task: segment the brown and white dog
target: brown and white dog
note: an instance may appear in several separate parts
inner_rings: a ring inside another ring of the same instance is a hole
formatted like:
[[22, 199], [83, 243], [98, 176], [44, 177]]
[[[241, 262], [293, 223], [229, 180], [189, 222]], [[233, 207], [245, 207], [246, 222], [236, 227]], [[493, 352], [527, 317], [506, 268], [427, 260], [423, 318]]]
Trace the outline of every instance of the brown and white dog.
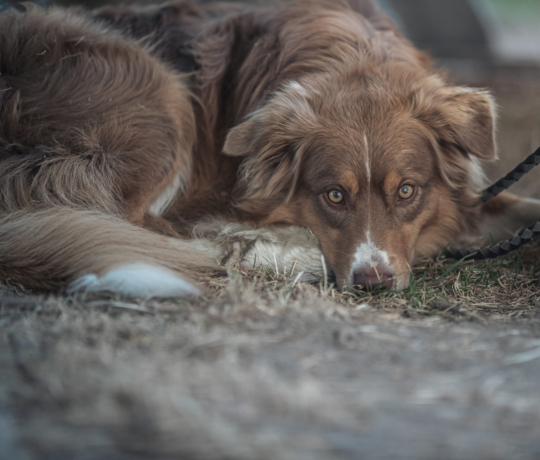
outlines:
[[126, 294], [168, 296], [198, 293], [197, 274], [219, 267], [215, 259], [224, 255], [220, 239], [244, 240], [241, 263], [268, 263], [278, 269], [320, 273], [322, 253], [340, 288], [352, 285], [401, 289], [408, 284], [410, 266], [418, 256], [431, 255], [466, 234], [505, 236], [539, 217], [539, 203], [503, 195], [487, 207], [474, 206], [484, 182], [479, 160], [495, 159], [495, 105], [489, 92], [450, 85], [426, 56], [413, 47], [370, 0], [298, 0], [272, 11], [235, 11], [217, 19], [187, 2], [145, 9], [111, 8], [89, 13], [27, 6], [25, 12], [9, 11], [0, 15], [0, 280], [40, 291], [67, 289], [108, 290]]

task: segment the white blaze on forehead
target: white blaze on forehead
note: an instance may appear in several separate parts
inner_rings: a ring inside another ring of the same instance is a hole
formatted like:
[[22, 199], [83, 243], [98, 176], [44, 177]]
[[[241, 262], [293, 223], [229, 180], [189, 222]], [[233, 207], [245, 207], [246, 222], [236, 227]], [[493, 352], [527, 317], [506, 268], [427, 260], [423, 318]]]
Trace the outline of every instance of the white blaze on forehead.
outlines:
[[387, 270], [392, 271], [389, 259], [387, 252], [381, 249], [371, 240], [369, 230], [366, 234], [366, 241], [358, 246], [356, 249], [353, 262], [351, 269], [351, 273], [353, 274], [364, 269], [372, 268], [378, 266]]
[[370, 162], [369, 155], [369, 151], [368, 140], [366, 135], [364, 135], [364, 138], [366, 150], [366, 167], [368, 182], [370, 182], [371, 177]]

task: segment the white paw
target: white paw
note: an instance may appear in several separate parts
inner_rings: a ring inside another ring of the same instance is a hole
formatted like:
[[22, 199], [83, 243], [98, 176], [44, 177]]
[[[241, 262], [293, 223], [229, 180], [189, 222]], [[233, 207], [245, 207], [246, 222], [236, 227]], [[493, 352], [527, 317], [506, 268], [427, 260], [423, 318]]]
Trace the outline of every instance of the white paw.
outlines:
[[201, 294], [200, 290], [177, 274], [165, 268], [140, 263], [119, 267], [111, 270], [101, 277], [91, 274], [83, 276], [69, 285], [68, 292], [93, 292], [108, 291], [123, 295], [135, 297], [178, 297]]
[[275, 226], [260, 228], [255, 228], [248, 224], [233, 223], [216, 219], [200, 223], [194, 230], [194, 238], [192, 245], [212, 251], [215, 258], [221, 260], [226, 259], [228, 265], [239, 264], [246, 267], [260, 267], [269, 268], [285, 275], [295, 277], [302, 273], [300, 280], [308, 282], [319, 281], [325, 272], [322, 261], [322, 252], [319, 242], [307, 228], [295, 226]]
[[302, 273], [300, 280], [307, 282], [319, 281], [324, 275], [325, 271], [323, 267], [322, 254], [319, 243], [307, 228], [293, 226], [288, 227], [274, 227], [266, 229], [259, 239], [255, 242], [248, 252], [243, 255], [241, 265], [248, 267], [267, 267], [287, 276], [297, 276]]

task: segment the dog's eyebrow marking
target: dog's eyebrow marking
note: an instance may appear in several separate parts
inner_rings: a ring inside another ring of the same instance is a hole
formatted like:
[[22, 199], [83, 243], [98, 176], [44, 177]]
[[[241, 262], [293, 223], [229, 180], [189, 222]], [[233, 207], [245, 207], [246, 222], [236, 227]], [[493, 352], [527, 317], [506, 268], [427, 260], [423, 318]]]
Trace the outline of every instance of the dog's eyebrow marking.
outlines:
[[369, 147], [368, 142], [367, 135], [364, 135], [364, 139], [366, 148], [366, 167], [368, 182], [370, 182], [371, 178], [371, 174], [369, 156]]
[[344, 183], [343, 184], [348, 190], [352, 195], [357, 195], [359, 191], [359, 187], [357, 178], [353, 172], [349, 171], [345, 173], [340, 177], [340, 183]]

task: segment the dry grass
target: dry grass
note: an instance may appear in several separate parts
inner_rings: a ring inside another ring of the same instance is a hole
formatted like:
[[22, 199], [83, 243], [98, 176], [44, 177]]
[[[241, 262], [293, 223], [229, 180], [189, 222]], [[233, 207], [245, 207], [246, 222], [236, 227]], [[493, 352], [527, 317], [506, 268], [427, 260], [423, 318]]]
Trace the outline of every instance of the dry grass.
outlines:
[[432, 260], [415, 270], [410, 288], [401, 294], [339, 293], [323, 281], [317, 286], [302, 284], [270, 270], [233, 270], [228, 278], [207, 280], [214, 294], [199, 300], [126, 299], [102, 295], [73, 298], [31, 296], [15, 288], [3, 290], [0, 307], [0, 459], [269, 459], [389, 458], [442, 459], [534, 459], [540, 456], [540, 396], [539, 388], [540, 326], [535, 248], [496, 261], [479, 263]]
[[[459, 317], [479, 319], [483, 316], [492, 319], [528, 318], [540, 315], [540, 305], [538, 291], [540, 283], [540, 246], [536, 242], [508, 256], [487, 261], [456, 261], [443, 256], [433, 259], [425, 259], [411, 271], [409, 287], [399, 294], [389, 291], [368, 292], [357, 290], [339, 292], [332, 283], [321, 279], [318, 285], [311, 286], [319, 291], [321, 296], [330, 299], [340, 305], [348, 306], [357, 310], [371, 309], [383, 312], [393, 312], [405, 317], [442, 316], [455, 320]], [[254, 270], [237, 267], [231, 272], [231, 277], [240, 277], [243, 282], [264, 292], [271, 292], [278, 298], [287, 300], [293, 296], [296, 280], [292, 277], [278, 274], [270, 268]], [[207, 280], [217, 296], [223, 295], [229, 279]]]

